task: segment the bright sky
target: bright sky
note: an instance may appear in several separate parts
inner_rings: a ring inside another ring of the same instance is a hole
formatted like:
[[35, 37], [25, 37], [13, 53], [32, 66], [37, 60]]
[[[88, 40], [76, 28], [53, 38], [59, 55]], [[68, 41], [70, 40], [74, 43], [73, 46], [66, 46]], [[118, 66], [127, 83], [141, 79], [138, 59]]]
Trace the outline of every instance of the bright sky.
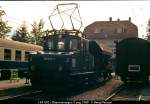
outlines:
[[23, 22], [22, 21], [26, 20], [29, 29], [31, 29], [31, 24], [35, 21], [39, 21], [42, 17], [45, 22], [45, 29], [51, 29], [48, 17], [54, 9], [55, 6], [60, 3], [78, 3], [80, 7], [79, 10], [80, 10], [80, 14], [82, 18], [83, 26], [82, 31], [84, 28], [84, 27], [90, 24], [95, 21], [108, 21], [110, 16], [114, 20], [118, 20], [116, 19], [120, 18], [120, 20], [128, 20], [130, 16], [131, 17], [131, 21], [136, 25], [138, 26], [139, 32], [139, 37], [141, 37], [146, 34], [146, 28], [148, 20], [150, 17], [150, 13], [149, 15], [150, 9], [150, 1], [64, 1], [66, 2], [62, 1], [0, 1], [0, 5], [2, 8], [6, 13], [6, 20], [8, 20], [9, 25], [13, 27], [13, 30], [20, 26]]

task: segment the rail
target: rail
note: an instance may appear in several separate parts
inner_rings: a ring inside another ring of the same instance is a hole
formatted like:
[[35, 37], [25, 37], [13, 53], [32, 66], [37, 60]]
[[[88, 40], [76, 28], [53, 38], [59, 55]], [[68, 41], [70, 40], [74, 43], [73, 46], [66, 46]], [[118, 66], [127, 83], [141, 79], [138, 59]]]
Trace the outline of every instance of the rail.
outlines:
[[124, 84], [120, 86], [111, 94], [111, 95], [107, 97], [104, 101], [114, 101], [112, 100], [119, 101], [145, 101], [143, 94], [140, 92], [143, 90], [143, 86], [137, 86], [133, 85], [135, 86], [130, 85], [126, 85]]
[[105, 99], [105, 101], [109, 101], [122, 90], [125, 86], [123, 83], [122, 85], [121, 85], [109, 96]]
[[43, 91], [41, 90], [37, 90], [39, 91], [28, 92], [16, 95], [12, 96], [5, 96], [1, 98], [0, 97], [0, 101], [5, 100], [14, 99], [20, 97], [29, 95], [33, 94], [40, 93]]

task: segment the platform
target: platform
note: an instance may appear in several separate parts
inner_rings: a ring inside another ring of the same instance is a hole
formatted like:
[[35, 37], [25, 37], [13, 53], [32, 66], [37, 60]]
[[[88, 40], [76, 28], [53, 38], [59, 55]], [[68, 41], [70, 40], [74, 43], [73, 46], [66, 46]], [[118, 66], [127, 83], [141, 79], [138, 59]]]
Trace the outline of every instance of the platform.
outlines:
[[12, 81], [12, 82], [9, 80], [0, 81], [0, 90], [3, 90], [11, 88], [16, 88], [26, 86], [31, 86], [31, 84], [25, 84], [26, 80], [27, 79], [19, 79], [19, 81], [15, 80]]

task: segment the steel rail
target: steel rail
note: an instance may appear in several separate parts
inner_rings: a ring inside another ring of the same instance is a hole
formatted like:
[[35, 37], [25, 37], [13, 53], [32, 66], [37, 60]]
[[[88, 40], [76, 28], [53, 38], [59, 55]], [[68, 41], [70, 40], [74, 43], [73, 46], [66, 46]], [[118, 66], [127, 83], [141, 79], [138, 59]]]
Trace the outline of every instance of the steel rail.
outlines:
[[104, 100], [105, 101], [109, 101], [116, 95], [125, 87], [123, 83], [122, 85], [119, 86], [114, 93], [113, 93]]
[[142, 100], [142, 96], [141, 94], [138, 98], [138, 101], [141, 101]]
[[[118, 87], [114, 93], [113, 93], [108, 97], [103, 101], [109, 101], [116, 96], [119, 92], [123, 90], [125, 86], [123, 85], [122, 85]], [[138, 100], [136, 101], [143, 101], [142, 94], [140, 94], [136, 97], [134, 98]], [[123, 98], [125, 99], [129, 99], [131, 98], [121, 97], [123, 100]], [[120, 97], [119, 96], [119, 98], [120, 98]]]
[[20, 94], [13, 96], [5, 96], [0, 98], [0, 101], [5, 100], [13, 99], [19, 97], [28, 95], [32, 94], [41, 93], [43, 91], [41, 90], [38, 91], [28, 92]]

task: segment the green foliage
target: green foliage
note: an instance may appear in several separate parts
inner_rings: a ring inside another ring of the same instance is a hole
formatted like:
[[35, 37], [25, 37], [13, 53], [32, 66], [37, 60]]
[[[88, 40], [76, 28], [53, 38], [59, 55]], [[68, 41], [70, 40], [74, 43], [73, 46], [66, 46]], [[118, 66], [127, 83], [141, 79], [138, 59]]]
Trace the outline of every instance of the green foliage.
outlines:
[[0, 7], [0, 17], [1, 19], [4, 14], [5, 16], [5, 11], [1, 9], [3, 8]]
[[148, 20], [147, 29], [147, 36], [146, 36], [148, 41], [150, 41], [150, 19]]
[[32, 29], [31, 34], [32, 34], [34, 39], [34, 43], [38, 45], [42, 45], [43, 42], [42, 37], [44, 34], [43, 27], [44, 29], [44, 22], [42, 18], [39, 22], [40, 23], [38, 23], [34, 21], [34, 23], [32, 25]]
[[7, 21], [4, 21], [2, 17], [3, 16], [5, 15], [5, 11], [1, 9], [3, 8], [0, 7], [0, 38], [4, 38], [8, 36], [6, 34], [11, 31], [11, 27], [8, 26]]
[[32, 37], [29, 35], [26, 24], [25, 25], [25, 20], [22, 25], [16, 30], [12, 37], [12, 41], [13, 40], [22, 42], [31, 43]]

